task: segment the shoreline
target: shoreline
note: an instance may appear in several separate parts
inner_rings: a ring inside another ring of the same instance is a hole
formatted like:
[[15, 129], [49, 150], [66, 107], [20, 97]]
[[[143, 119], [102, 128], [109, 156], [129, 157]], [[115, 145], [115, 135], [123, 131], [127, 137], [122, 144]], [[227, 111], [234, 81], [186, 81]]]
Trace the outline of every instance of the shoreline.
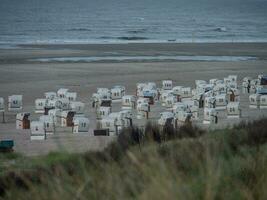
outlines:
[[192, 44], [210, 44], [214, 45], [221, 44], [267, 44], [267, 40], [257, 41], [258, 40], [252, 41], [193, 41], [170, 41], [166, 40], [144, 41], [140, 41], [138, 40], [134, 41], [128, 40], [130, 41], [124, 40], [126, 41], [109, 41], [111, 42], [106, 41], [100, 42], [102, 41], [90, 42], [77, 42], [79, 41], [73, 42], [27, 42], [23, 43], [23, 42], [12, 43], [4, 42], [0, 42], [0, 49], [7, 49], [2, 47], [24, 48], [27, 47], [27, 48], [32, 47], [34, 48], [38, 46], [38, 47], [59, 46], [85, 46], [106, 45], [154, 45], [158, 44], [167, 45], [180, 45], [185, 44], [183, 45]]
[[[33, 63], [28, 60], [55, 58], [100, 57], [123, 57], [154, 57], [157, 59], [149, 59], [149, 61], [153, 61], [157, 60], [159, 62], [171, 60], [169, 59], [159, 60], [158, 57], [171, 57], [183, 56], [185, 57], [204, 56], [245, 57], [254, 57], [260, 60], [267, 60], [267, 43], [129, 43], [127, 44], [40, 44], [36, 45], [32, 44], [22, 45], [18, 45], [18, 48], [4, 49], [0, 49], [0, 64], [17, 63], [15, 64], [24, 63]], [[133, 62], [135, 61], [140, 62], [140, 60], [130, 59], [131, 60], [126, 62]], [[146, 59], [141, 59], [142, 62], [147, 62]], [[110, 59], [109, 62], [119, 62]], [[186, 59], [190, 61], [192, 59]], [[78, 62], [84, 62], [83, 60]], [[125, 62], [125, 61], [118, 61], [121, 62]]]
[[125, 62], [167, 62], [188, 62], [192, 61], [207, 62], [215, 61], [220, 62], [227, 62], [234, 61], [232, 62], [245, 61], [250, 61], [257, 60], [257, 58], [255, 57], [241, 56], [103, 56], [85, 57], [87, 56], [82, 57], [76, 56], [78, 57], [63, 57], [43, 58], [29, 59], [28, 61], [32, 62], [43, 63], [67, 63], [65, 62], [74, 63], [100, 63], [113, 62], [111, 63], [118, 62], [116, 63]]
[[67, 49], [74, 50], [72, 49], [81, 50], [86, 50], [90, 49], [103, 50], [103, 48], [110, 49], [118, 49], [125, 50], [131, 47], [131, 50], [138, 49], [142, 49], [143, 51], [148, 48], [155, 48], [155, 50], [164, 50], [166, 49], [171, 50], [184, 48], [186, 50], [203, 47], [206, 48], [229, 48], [235, 47], [242, 48], [267, 48], [267, 42], [211, 42], [196, 43], [188, 42], [177, 43], [173, 42], [158, 42], [153, 43], [132, 42], [128, 43], [86, 43], [82, 44], [78, 43], [64, 44], [51, 44], [47, 43], [39, 44], [20, 44], [14, 45], [22, 49], [26, 48], [26, 49], [30, 48], [37, 49]]

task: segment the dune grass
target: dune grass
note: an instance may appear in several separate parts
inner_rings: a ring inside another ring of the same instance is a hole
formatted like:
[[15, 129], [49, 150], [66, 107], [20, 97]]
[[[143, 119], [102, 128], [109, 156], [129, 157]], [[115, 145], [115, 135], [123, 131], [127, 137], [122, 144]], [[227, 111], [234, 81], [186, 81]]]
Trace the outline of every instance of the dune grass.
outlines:
[[252, 199], [267, 199], [267, 193], [266, 189], [267, 183], [267, 133], [266, 129], [267, 119], [262, 119], [251, 123], [242, 123], [232, 128], [222, 130], [204, 131], [190, 125], [184, 126], [177, 130], [170, 127], [160, 128], [152, 124], [148, 124], [144, 131], [134, 127], [123, 130], [117, 141], [111, 144], [102, 152], [89, 152], [77, 154], [71, 154], [60, 152], [38, 157], [30, 158], [19, 155], [7, 155], [4, 159], [1, 154], [0, 161], [12, 162], [1, 168], [0, 179], [0, 199], [37, 199], [65, 199], [141, 199]]

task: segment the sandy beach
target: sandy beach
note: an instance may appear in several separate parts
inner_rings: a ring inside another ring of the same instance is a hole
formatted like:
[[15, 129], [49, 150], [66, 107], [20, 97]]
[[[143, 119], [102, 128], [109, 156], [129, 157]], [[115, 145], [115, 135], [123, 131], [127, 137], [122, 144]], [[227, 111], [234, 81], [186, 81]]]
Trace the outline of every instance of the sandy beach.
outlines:
[[267, 58], [267, 43], [127, 43], [123, 44], [53, 44], [19, 45], [4, 49], [0, 49], [0, 63], [28, 63], [28, 59], [63, 57], [73, 57], [77, 56], [81, 57], [92, 56], [164, 56], [171, 56], [175, 55], [184, 56], [248, 56], [255, 57], [261, 60]]
[[[238, 75], [238, 83], [240, 84], [243, 77], [248, 76], [255, 77], [259, 74], [267, 74], [267, 43], [216, 43], [203, 44], [123, 44], [83, 45], [79, 44], [75, 45], [22, 45], [17, 48], [7, 49], [0, 49], [0, 97], [4, 97], [6, 102], [8, 96], [14, 94], [23, 94], [23, 111], [31, 113], [30, 120], [37, 120], [39, 116], [34, 113], [34, 102], [36, 98], [43, 98], [44, 92], [55, 91], [63, 87], [78, 93], [78, 99], [86, 104], [86, 111], [85, 115], [90, 118], [90, 133], [95, 127], [95, 117], [94, 110], [90, 105], [90, 97], [97, 87], [106, 87], [110, 88], [115, 85], [125, 85], [127, 94], [134, 94], [135, 88], [137, 82], [153, 81], [160, 87], [161, 80], [168, 78], [174, 80], [174, 85], [178, 85], [194, 87], [194, 80], [199, 79], [208, 80], [212, 78], [222, 78], [231, 74]], [[96, 137], [88, 135], [73, 135], [70, 129], [57, 127], [57, 134], [49, 136], [46, 141], [30, 141], [30, 131], [26, 130], [20, 131], [15, 129], [15, 113], [6, 112], [6, 123], [0, 123], [0, 139], [5, 139], [10, 138], [15, 140], [15, 151], [28, 155], [36, 155], [62, 149], [73, 152], [78, 152], [88, 150], [101, 150], [115, 138], [109, 137]], [[59, 57], [88, 56], [112, 56], [146, 56], [169, 55], [212, 56], [251, 56], [257, 58], [252, 60], [240, 61], [173, 61], [163, 60], [159, 61], [117, 62], [49, 62], [30, 61], [33, 59]], [[242, 119], [246, 120], [250, 120], [267, 115], [267, 110], [254, 110], [248, 108], [248, 95], [241, 94]], [[239, 121], [228, 120], [222, 113], [219, 117], [219, 124], [212, 128], [218, 128], [228, 126]], [[151, 120], [156, 120], [158, 113], [165, 108], [152, 107]], [[114, 111], [120, 110], [120, 103], [114, 103]], [[202, 127], [201, 121], [195, 123]]]

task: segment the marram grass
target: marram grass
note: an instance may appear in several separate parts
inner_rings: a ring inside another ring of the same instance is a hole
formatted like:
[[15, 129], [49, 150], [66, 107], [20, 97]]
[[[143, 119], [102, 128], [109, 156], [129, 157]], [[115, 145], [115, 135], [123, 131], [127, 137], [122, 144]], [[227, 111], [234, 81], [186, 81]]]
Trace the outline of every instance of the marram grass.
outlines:
[[136, 127], [124, 130], [118, 141], [112, 144], [103, 152], [88, 152], [80, 154], [52, 153], [46, 156], [31, 158], [15, 155], [0, 156], [1, 162], [7, 164], [1, 165], [0, 182], [0, 199], [19, 199], [26, 200], [33, 199], [37, 200], [46, 199], [54, 200], [93, 199], [152, 199], [156, 200], [169, 199], [230, 199], [267, 199], [267, 144], [267, 133], [266, 129], [267, 119], [263, 119], [247, 124], [243, 123], [233, 128], [229, 128], [224, 130], [205, 132], [189, 125], [178, 130], [166, 128], [162, 131], [153, 125], [148, 125], [144, 132]]

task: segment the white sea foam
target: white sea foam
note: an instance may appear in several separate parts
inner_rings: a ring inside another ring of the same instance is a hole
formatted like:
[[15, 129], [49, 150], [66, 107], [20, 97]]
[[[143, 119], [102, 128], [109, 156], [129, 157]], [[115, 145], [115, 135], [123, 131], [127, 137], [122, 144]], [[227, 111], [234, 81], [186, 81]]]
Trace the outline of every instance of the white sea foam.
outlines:
[[97, 57], [93, 56], [94, 57], [64, 57], [44, 58], [31, 59], [28, 61], [49, 62], [88, 62], [115, 61], [119, 62], [128, 61], [162, 61], [166, 60], [175, 61], [222, 61], [239, 61], [254, 60], [258, 59], [256, 57], [240, 56], [101, 56]]

